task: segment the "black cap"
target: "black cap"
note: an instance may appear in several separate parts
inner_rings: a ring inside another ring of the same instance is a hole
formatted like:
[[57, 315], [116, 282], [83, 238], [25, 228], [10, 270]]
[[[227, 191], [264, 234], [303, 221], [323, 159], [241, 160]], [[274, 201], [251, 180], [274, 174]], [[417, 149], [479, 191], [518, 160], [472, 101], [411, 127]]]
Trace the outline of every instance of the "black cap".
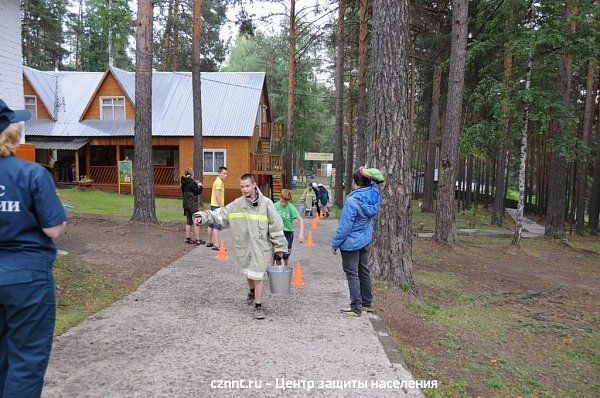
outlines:
[[23, 121], [28, 121], [31, 117], [31, 113], [26, 110], [18, 110], [14, 111], [10, 109], [6, 103], [0, 98], [0, 133], [2, 133], [10, 124]]

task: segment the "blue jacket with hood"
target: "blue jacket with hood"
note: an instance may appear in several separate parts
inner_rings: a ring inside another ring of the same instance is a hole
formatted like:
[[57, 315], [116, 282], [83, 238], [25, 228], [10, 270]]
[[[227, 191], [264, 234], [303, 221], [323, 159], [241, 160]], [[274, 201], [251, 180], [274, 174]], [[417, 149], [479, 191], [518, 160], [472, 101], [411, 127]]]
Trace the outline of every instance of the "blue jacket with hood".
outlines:
[[370, 243], [373, 233], [373, 227], [372, 218], [378, 213], [380, 204], [380, 194], [375, 183], [371, 181], [370, 187], [363, 187], [355, 190], [348, 195], [342, 211], [338, 227], [332, 239], [331, 247], [335, 249], [339, 249], [347, 251], [352, 251], [361, 249]]

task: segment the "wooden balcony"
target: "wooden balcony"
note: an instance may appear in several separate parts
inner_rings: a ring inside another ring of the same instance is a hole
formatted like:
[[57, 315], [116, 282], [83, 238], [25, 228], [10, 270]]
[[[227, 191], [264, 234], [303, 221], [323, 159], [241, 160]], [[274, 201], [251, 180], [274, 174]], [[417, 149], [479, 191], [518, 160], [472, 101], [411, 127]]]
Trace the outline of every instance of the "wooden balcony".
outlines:
[[256, 175], [260, 174], [265, 175], [279, 175], [284, 173], [285, 169], [284, 157], [282, 155], [260, 154], [251, 154], [251, 165], [252, 173]]
[[282, 123], [272, 123], [271, 126], [271, 136], [273, 141], [280, 141], [283, 137], [284, 127]]

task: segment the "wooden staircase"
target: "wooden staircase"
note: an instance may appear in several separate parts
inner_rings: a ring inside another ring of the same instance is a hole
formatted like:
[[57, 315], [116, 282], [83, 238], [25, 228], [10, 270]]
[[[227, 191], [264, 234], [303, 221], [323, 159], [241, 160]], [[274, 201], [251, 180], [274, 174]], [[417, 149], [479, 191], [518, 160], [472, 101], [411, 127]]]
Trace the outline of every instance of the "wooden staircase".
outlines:
[[265, 123], [261, 126], [255, 126], [255, 132], [251, 145], [256, 151], [251, 154], [251, 164], [253, 173], [258, 174], [269, 175], [269, 185], [271, 194], [271, 198], [274, 202], [279, 200], [281, 192], [284, 182], [283, 175], [285, 167], [282, 155], [272, 155], [272, 142], [281, 140], [283, 136], [283, 124], [277, 123]]
[[271, 142], [270, 140], [260, 139], [258, 146], [258, 153], [261, 154], [267, 154], [271, 152]]

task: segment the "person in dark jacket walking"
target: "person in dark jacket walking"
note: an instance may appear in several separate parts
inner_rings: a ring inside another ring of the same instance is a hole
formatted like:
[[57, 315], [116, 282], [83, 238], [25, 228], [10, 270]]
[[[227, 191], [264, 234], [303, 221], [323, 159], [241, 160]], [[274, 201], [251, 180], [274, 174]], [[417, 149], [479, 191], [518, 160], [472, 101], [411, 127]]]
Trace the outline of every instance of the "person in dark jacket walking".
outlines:
[[321, 204], [321, 209], [325, 210], [324, 211], [324, 215], [325, 217], [329, 217], [329, 212], [327, 204], [328, 204], [329, 198], [329, 193], [323, 184], [318, 184], [319, 200]]
[[[185, 175], [181, 177], [181, 188], [183, 195], [183, 206], [184, 214], [187, 218], [185, 233], [186, 238], [185, 243], [191, 244], [202, 245], [206, 243], [206, 242], [200, 239], [200, 227], [194, 223], [192, 215], [199, 211], [199, 196], [201, 195], [203, 187], [201, 182], [194, 180], [194, 173], [192, 168], [186, 168]], [[190, 236], [192, 227], [193, 227], [196, 240], [192, 240]]]
[[340, 248], [342, 263], [348, 282], [351, 303], [349, 308], [341, 309], [341, 312], [349, 316], [361, 316], [362, 312], [372, 312], [372, 298], [371, 279], [368, 264], [369, 245], [373, 235], [373, 226], [372, 219], [377, 215], [380, 205], [380, 194], [376, 184], [385, 181], [380, 171], [376, 169], [366, 169], [361, 166], [353, 175], [353, 190], [347, 197], [343, 207], [338, 227], [332, 239], [331, 250], [334, 256]]

